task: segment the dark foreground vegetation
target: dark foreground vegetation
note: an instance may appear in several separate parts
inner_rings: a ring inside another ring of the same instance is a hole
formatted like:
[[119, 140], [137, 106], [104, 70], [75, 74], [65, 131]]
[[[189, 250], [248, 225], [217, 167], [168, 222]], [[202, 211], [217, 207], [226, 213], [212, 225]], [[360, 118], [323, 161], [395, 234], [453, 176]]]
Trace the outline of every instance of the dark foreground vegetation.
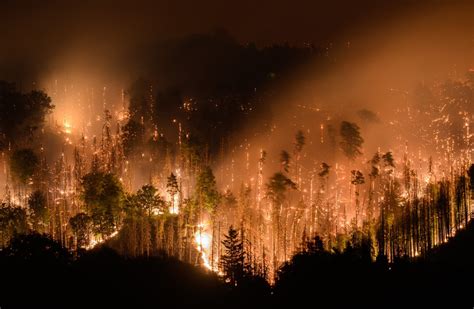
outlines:
[[451, 240], [427, 253], [425, 257], [414, 259], [397, 257], [393, 263], [387, 263], [387, 259], [380, 255], [375, 262], [370, 259], [371, 243], [361, 239], [358, 246], [349, 246], [342, 252], [329, 253], [322, 248], [321, 241], [317, 238], [302, 252], [294, 256], [292, 260], [280, 269], [278, 279], [274, 288], [275, 302], [282, 305], [304, 304], [312, 299], [324, 308], [471, 308], [473, 303], [471, 282], [474, 274], [472, 266], [474, 259], [474, 226], [471, 222], [466, 230], [460, 231]]
[[370, 260], [372, 247], [369, 241], [363, 239], [355, 240], [342, 253], [335, 250], [327, 251], [318, 237], [306, 243], [303, 249], [279, 270], [277, 279], [272, 291], [263, 281], [244, 279], [236, 287], [223, 283], [215, 274], [171, 258], [124, 258], [105, 246], [74, 256], [56, 242], [39, 234], [19, 235], [13, 238], [9, 246], [2, 250], [0, 268], [1, 277], [0, 298], [2, 308], [147, 308], [192, 307], [196, 308], [289, 307], [310, 303], [319, 308], [439, 308], [470, 308], [473, 301], [471, 297], [474, 254], [474, 224], [470, 223], [466, 230], [460, 231], [447, 243], [429, 252], [425, 257], [414, 260], [399, 258], [392, 263], [380, 256], [374, 261]]
[[166, 308], [199, 308], [203, 305], [209, 308], [236, 307], [261, 304], [264, 299], [270, 295], [269, 285], [260, 284], [256, 289], [251, 286], [253, 282], [249, 281], [234, 289], [224, 283], [214, 274], [201, 267], [196, 267], [173, 258], [157, 257], [127, 259], [120, 256], [113, 250], [105, 246], [85, 252], [79, 257], [72, 255], [58, 243], [45, 236], [35, 233], [26, 235], [19, 235], [13, 238], [9, 246], [1, 251], [0, 264], [1, 281], [0, 288], [0, 308]]

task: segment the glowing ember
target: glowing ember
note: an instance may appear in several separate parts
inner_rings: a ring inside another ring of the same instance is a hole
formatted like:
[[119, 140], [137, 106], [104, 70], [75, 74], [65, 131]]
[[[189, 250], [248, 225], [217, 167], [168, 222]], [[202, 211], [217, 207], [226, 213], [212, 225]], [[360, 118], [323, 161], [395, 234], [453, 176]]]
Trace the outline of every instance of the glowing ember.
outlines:
[[120, 230], [116, 230], [107, 237], [105, 238], [100, 237], [93, 235], [90, 236], [90, 240], [91, 238], [89, 245], [85, 248], [88, 250], [90, 250], [103, 243], [108, 240], [113, 238], [118, 235], [119, 231]]

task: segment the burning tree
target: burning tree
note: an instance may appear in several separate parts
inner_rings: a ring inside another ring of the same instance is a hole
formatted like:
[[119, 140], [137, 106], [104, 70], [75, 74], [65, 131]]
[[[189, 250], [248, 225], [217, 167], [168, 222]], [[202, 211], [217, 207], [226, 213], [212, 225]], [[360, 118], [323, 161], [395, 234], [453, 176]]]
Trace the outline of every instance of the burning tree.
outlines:
[[[286, 209], [285, 204], [287, 189], [297, 189], [296, 184], [290, 179], [282, 173], [275, 173], [270, 179], [266, 186], [267, 186], [267, 196], [270, 200], [272, 205], [271, 212], [272, 231], [271, 234], [272, 254], [273, 266], [275, 270], [279, 262], [286, 253], [282, 253], [281, 249], [283, 241], [282, 237], [283, 233], [282, 229], [286, 229]], [[282, 216], [285, 220], [282, 223]]]

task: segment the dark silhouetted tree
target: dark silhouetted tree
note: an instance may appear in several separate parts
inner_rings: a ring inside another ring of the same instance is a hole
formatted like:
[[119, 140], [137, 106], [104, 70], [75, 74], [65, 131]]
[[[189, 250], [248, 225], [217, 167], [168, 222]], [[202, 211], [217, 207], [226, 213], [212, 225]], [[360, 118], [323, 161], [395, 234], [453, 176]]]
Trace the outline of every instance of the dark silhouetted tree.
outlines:
[[118, 179], [112, 173], [93, 172], [85, 175], [82, 179], [82, 194], [81, 196], [87, 207], [89, 213], [93, 220], [95, 232], [102, 234], [103, 236], [107, 236], [116, 230], [119, 223], [121, 209], [124, 195], [122, 185]]
[[[283, 225], [281, 221], [282, 213], [284, 209], [284, 203], [286, 199], [286, 194], [289, 189], [296, 189], [297, 187], [295, 183], [290, 179], [282, 173], [279, 172], [274, 174], [266, 185], [266, 195], [270, 200], [272, 205], [272, 209], [271, 213], [272, 217], [272, 240], [273, 267], [276, 269], [280, 255], [280, 245], [282, 242], [282, 231]], [[284, 218], [287, 216], [283, 214]]]
[[57, 266], [59, 264], [65, 264], [71, 262], [71, 256], [67, 249], [63, 247], [60, 243], [55, 241], [45, 234], [33, 233], [27, 234], [19, 234], [12, 238], [8, 246], [4, 250], [3, 254], [8, 257], [13, 258], [17, 261], [39, 263], [44, 266], [48, 264]]
[[90, 236], [92, 232], [92, 218], [85, 213], [79, 213], [73, 217], [69, 221], [69, 223], [76, 239], [77, 248], [84, 248], [88, 245], [90, 240]]
[[47, 225], [48, 221], [49, 214], [47, 206], [47, 202], [46, 195], [41, 191], [37, 190], [30, 195], [28, 199], [28, 204], [31, 215], [30, 215], [33, 227], [34, 230], [39, 231], [44, 231]]
[[45, 116], [55, 107], [51, 104], [51, 99], [43, 91], [34, 90], [28, 93], [22, 93], [17, 90], [14, 84], [2, 81], [0, 81], [0, 149], [6, 148], [9, 144], [13, 145], [30, 140], [36, 131], [43, 126]]
[[361, 149], [362, 145], [364, 141], [360, 134], [360, 130], [358, 125], [354, 123], [343, 121], [340, 127], [340, 135], [342, 139], [340, 143], [341, 148], [345, 156], [351, 160], [353, 160], [362, 154]]
[[221, 267], [224, 275], [224, 279], [228, 282], [233, 286], [237, 285], [239, 281], [243, 278], [244, 274], [244, 257], [245, 255], [242, 241], [237, 230], [230, 226], [228, 232], [228, 234], [224, 236], [225, 238], [222, 242], [224, 249], [224, 253], [221, 257]]
[[139, 122], [135, 120], [131, 119], [127, 123], [122, 130], [122, 140], [124, 151], [127, 156], [133, 156], [133, 154], [140, 153], [143, 151], [143, 145], [145, 133], [144, 130], [144, 126]]
[[17, 234], [26, 233], [28, 230], [27, 214], [24, 208], [16, 207], [11, 205], [3, 204], [0, 207], [0, 242], [1, 248], [5, 246], [11, 238]]
[[12, 173], [17, 180], [23, 184], [26, 184], [31, 177], [33, 176], [37, 169], [39, 164], [39, 160], [37, 156], [32, 149], [23, 149], [14, 151], [11, 157], [10, 162]]
[[359, 195], [360, 197], [360, 191], [359, 189], [360, 185], [364, 184], [365, 183], [365, 179], [363, 175], [360, 171], [356, 170], [352, 170], [351, 173], [351, 184], [354, 185], [355, 189], [355, 193], [356, 211], [355, 222], [355, 226], [357, 226], [361, 211], [360, 202]]
[[152, 215], [156, 215], [165, 213], [168, 210], [164, 207], [165, 203], [161, 196], [158, 194], [158, 190], [152, 185], [145, 185], [140, 188], [135, 195], [135, 200], [136, 204], [147, 216], [151, 217]]
[[175, 198], [176, 196], [179, 192], [179, 185], [177, 179], [177, 177], [173, 174], [175, 173], [171, 173], [169, 177], [167, 179], [167, 186], [166, 184], [167, 191], [171, 198], [171, 202], [170, 200], [172, 211], [173, 209], [173, 213], [175, 213], [175, 207], [178, 205], [175, 205]]

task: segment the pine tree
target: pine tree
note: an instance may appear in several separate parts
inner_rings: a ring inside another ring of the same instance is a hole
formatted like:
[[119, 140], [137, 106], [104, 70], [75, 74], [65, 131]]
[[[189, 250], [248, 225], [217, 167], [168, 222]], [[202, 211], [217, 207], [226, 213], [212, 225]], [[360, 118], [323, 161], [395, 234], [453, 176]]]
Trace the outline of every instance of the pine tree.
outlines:
[[225, 238], [222, 242], [225, 251], [221, 258], [221, 268], [224, 275], [224, 279], [228, 282], [233, 286], [237, 285], [240, 280], [244, 277], [244, 258], [245, 254], [242, 241], [237, 230], [230, 226], [227, 235], [224, 235]]
[[358, 221], [361, 211], [359, 195], [360, 196], [359, 186], [365, 183], [365, 180], [363, 175], [360, 171], [356, 170], [352, 170], [351, 173], [351, 184], [354, 185], [355, 189], [356, 214], [355, 219], [355, 225], [357, 228], [358, 222]]
[[169, 194], [171, 198], [171, 208], [173, 213], [176, 213], [175, 208], [178, 205], [175, 205], [175, 197], [179, 192], [179, 187], [178, 183], [177, 178], [174, 174], [175, 173], [171, 173], [169, 177], [167, 179], [167, 186], [166, 184], [167, 191]]
[[340, 143], [341, 149], [348, 159], [353, 160], [357, 157], [362, 154], [361, 149], [364, 139], [360, 135], [360, 129], [358, 125], [354, 123], [346, 122], [348, 121], [342, 121], [340, 129], [340, 133], [342, 140]]
[[303, 148], [305, 144], [305, 137], [303, 131], [299, 130], [295, 135], [294, 146], [294, 155], [296, 159], [295, 162], [295, 180], [297, 185], [300, 185], [301, 171], [300, 163], [301, 159], [301, 155]]

